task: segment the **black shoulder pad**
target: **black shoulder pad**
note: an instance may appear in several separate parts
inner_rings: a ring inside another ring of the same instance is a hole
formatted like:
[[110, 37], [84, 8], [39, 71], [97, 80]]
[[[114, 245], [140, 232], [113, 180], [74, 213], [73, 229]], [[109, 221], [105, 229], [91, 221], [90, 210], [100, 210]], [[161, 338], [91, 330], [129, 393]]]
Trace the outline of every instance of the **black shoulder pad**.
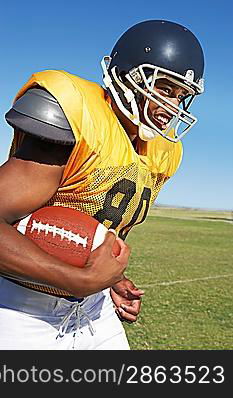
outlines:
[[57, 101], [50, 93], [43, 89], [39, 88], [33, 88], [28, 90], [16, 101], [11, 109], [7, 112], [5, 116], [7, 123], [13, 127], [21, 130], [24, 132], [48, 141], [65, 145], [71, 145], [75, 144], [75, 138], [68, 121], [62, 109]]

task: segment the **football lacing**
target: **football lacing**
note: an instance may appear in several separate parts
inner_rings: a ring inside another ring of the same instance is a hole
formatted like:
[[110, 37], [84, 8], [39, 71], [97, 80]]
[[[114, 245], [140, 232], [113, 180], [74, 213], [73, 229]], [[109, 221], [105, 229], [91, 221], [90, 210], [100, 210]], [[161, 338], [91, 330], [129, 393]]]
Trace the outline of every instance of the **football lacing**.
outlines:
[[59, 228], [55, 225], [51, 225], [47, 223], [45, 224], [44, 224], [39, 221], [38, 223], [36, 220], [32, 220], [32, 226], [30, 231], [31, 233], [35, 230], [37, 230], [38, 235], [41, 231], [45, 232], [45, 236], [46, 235], [51, 232], [54, 238], [58, 234], [61, 238], [62, 241], [65, 237], [69, 242], [74, 241], [77, 245], [80, 244], [86, 249], [88, 237], [83, 238], [78, 234], [76, 234], [69, 230], [65, 230], [64, 228]]

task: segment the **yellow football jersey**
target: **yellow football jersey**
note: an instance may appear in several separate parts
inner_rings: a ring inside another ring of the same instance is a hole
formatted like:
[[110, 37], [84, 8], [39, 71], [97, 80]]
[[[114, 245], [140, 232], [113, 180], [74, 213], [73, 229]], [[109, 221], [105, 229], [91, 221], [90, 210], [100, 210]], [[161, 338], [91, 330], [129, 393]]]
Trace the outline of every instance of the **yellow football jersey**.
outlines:
[[[147, 142], [140, 141], [139, 146], [136, 152], [126, 132], [121, 125], [111, 107], [111, 102], [104, 89], [96, 83], [88, 81], [64, 71], [49, 70], [33, 74], [29, 80], [18, 93], [15, 100], [19, 98], [28, 89], [35, 86], [43, 87], [55, 97], [63, 110], [69, 122], [75, 137], [76, 143], [66, 165], [61, 183], [57, 192], [46, 205], [57, 205], [75, 208], [89, 214], [97, 219], [107, 227], [115, 229], [120, 237], [124, 240], [131, 228], [145, 220], [149, 208], [155, 200], [162, 186], [176, 171], [181, 161], [182, 155], [182, 146], [180, 142], [176, 143], [170, 142], [158, 135], [154, 140]], [[11, 156], [19, 145], [21, 138], [20, 133], [16, 133], [12, 147]]]

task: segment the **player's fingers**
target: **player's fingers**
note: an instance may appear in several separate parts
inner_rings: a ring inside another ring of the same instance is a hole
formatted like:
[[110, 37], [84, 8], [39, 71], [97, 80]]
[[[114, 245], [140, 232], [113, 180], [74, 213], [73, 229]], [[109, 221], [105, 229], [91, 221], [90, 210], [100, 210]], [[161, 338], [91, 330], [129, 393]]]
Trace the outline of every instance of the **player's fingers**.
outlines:
[[120, 308], [124, 310], [126, 312], [133, 315], [138, 315], [138, 314], [140, 310], [140, 303], [141, 302], [137, 303], [136, 302], [131, 305], [121, 304]]
[[120, 254], [115, 258], [122, 263], [128, 262], [128, 260], [131, 250], [129, 246], [122, 241], [121, 245], [121, 249]]
[[140, 296], [144, 295], [145, 292], [142, 290], [138, 288], [134, 287], [135, 288], [129, 288], [128, 286], [128, 291], [134, 296], [140, 297]]
[[105, 250], [111, 251], [112, 253], [112, 249], [114, 244], [116, 240], [116, 234], [115, 230], [111, 229], [110, 229], [106, 232], [105, 237], [105, 238], [101, 246], [103, 247], [104, 245]]
[[124, 310], [124, 309], [120, 307], [120, 308], [117, 309], [117, 311], [119, 314], [121, 319], [125, 321], [131, 322], [135, 322], [137, 319], [137, 315], [139, 314], [135, 314], [129, 313], [130, 312]]

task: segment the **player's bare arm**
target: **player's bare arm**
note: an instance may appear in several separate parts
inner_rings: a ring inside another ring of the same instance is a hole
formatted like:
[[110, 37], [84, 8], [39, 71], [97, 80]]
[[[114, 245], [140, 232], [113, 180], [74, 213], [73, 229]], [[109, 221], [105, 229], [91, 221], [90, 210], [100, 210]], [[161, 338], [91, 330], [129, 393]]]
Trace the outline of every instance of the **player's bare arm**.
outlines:
[[[42, 282], [65, 290], [76, 296], [85, 296], [101, 290], [114, 284], [123, 278], [123, 273], [127, 264], [129, 252], [126, 245], [119, 258], [115, 259], [110, 253], [116, 237], [110, 232], [102, 246], [92, 254], [87, 269], [79, 269], [63, 262], [46, 253], [31, 241], [26, 238], [11, 226], [14, 222], [42, 206], [48, 201], [58, 188], [68, 153], [64, 151], [58, 151], [59, 145], [45, 144], [41, 146], [41, 140], [27, 139], [24, 146], [17, 153], [0, 168], [0, 189], [2, 193], [0, 200], [0, 233], [2, 237], [0, 244], [0, 272], [6, 275], [15, 275]], [[48, 154], [49, 150], [45, 151], [45, 146], [50, 149], [50, 158]], [[29, 160], [29, 154], [28, 149], [30, 149], [30, 158], [36, 161]], [[14, 184], [8, 184], [8, 181], [14, 181]], [[51, 155], [54, 160], [51, 162]], [[38, 145], [31, 144], [36, 142]]]

